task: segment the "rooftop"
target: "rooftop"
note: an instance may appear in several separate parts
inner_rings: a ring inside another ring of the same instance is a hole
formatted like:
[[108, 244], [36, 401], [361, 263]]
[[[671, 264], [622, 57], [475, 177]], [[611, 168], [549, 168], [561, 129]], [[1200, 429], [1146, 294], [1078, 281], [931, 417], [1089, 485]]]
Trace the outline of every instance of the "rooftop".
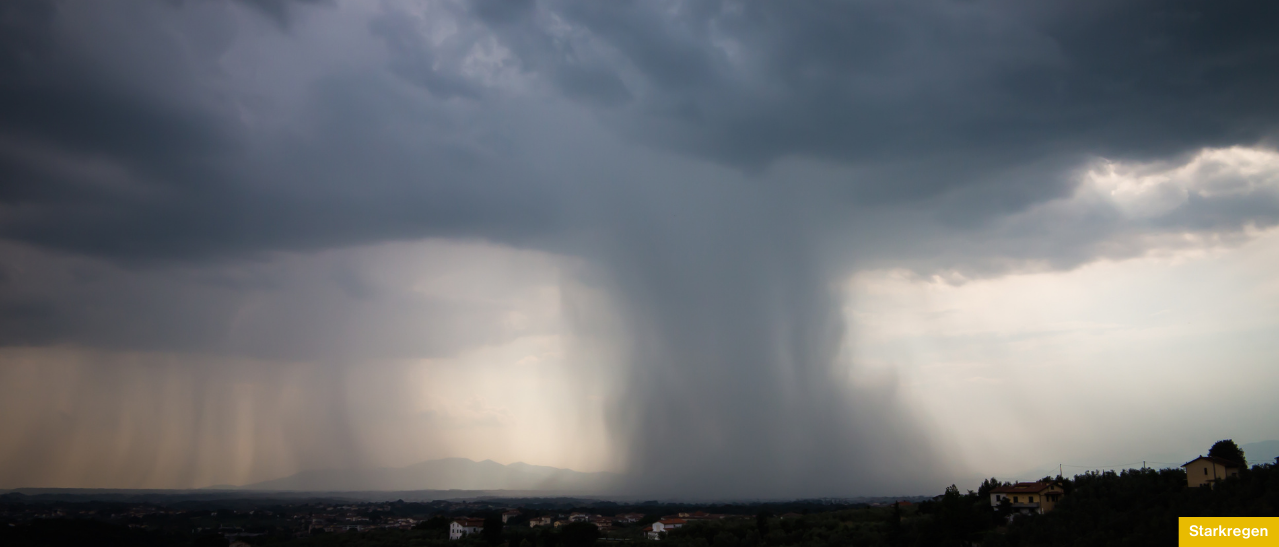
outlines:
[[1243, 467], [1239, 462], [1211, 456], [1200, 456], [1180, 466], [1184, 467], [1200, 460], [1207, 460], [1213, 463], [1220, 464], [1227, 468], [1239, 468]]
[[1052, 483], [1040, 482], [1023, 482], [1008, 486], [1002, 486], [994, 488], [991, 492], [994, 493], [1027, 494], [1037, 493], [1052, 487]]

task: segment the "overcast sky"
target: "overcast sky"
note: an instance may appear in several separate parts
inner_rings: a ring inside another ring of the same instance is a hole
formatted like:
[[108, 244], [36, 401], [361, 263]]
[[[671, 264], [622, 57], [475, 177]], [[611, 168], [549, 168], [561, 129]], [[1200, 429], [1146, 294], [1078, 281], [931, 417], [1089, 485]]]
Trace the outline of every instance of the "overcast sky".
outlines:
[[1278, 438], [1279, 336], [1279, 4], [1230, 1], [580, 1], [216, 0], [93, 2], [13, 0], [0, 5], [0, 486], [187, 488], [268, 480], [306, 469], [403, 465], [451, 456], [629, 473], [632, 491], [668, 496], [807, 496], [936, 493], [953, 481], [972, 488], [978, 476], [1033, 479], [1059, 464], [1093, 466], [1194, 457], [1222, 437], [1246, 443]]

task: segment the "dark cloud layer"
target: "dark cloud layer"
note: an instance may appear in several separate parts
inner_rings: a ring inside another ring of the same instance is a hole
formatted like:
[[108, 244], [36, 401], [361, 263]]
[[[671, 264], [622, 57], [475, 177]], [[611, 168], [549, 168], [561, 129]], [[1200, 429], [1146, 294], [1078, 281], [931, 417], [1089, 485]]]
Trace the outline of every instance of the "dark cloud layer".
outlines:
[[765, 3], [692, 2], [673, 7], [660, 3], [595, 4], [567, 3], [559, 11], [618, 56], [617, 72], [636, 82], [638, 100], [627, 106], [618, 125], [648, 143], [741, 166], [758, 168], [785, 156], [808, 156], [888, 169], [883, 178], [867, 181], [874, 191], [911, 199], [989, 178], [990, 173], [1059, 155], [1098, 154], [1114, 157], [1163, 157], [1199, 147], [1255, 142], [1273, 131], [1279, 111], [1270, 99], [1279, 83], [1274, 71], [1279, 55], [1269, 24], [1279, 19], [1275, 6], [1254, 2], [1172, 2], [1038, 3], [1033, 6], [994, 2], [820, 2], [794, 6]]
[[[630, 386], [610, 418], [638, 473], [675, 479], [668, 491], [762, 495], [829, 493], [929, 480], [916, 471], [933, 456], [908, 419], [895, 415], [890, 390], [852, 387], [837, 357], [844, 332], [832, 287], [854, 262], [896, 261], [929, 269], [1033, 259], [1068, 267], [1123, 247], [1138, 254], [1142, 235], [1269, 226], [1279, 220], [1274, 196], [1193, 197], [1172, 213], [1133, 221], [1109, 204], [1047, 207], [1078, 189], [1080, 166], [1099, 156], [1125, 161], [1182, 161], [1205, 147], [1264, 145], [1279, 125], [1279, 7], [1267, 2], [1139, 1], [1085, 2], [575, 2], [569, 1], [383, 5], [372, 15], [334, 3], [217, 2], [97, 4], [20, 1], [0, 6], [0, 237], [45, 252], [63, 252], [150, 271], [213, 268], [222, 261], [429, 237], [482, 239], [583, 257], [598, 266], [626, 324]], [[107, 319], [0, 277], [5, 344], [75, 343], [143, 347], [194, 337], [176, 348], [212, 347], [201, 332], [222, 331], [236, 306], [219, 290], [140, 288], [145, 272], [109, 298], [89, 295]], [[447, 341], [409, 342], [411, 331], [366, 337], [350, 322], [305, 322], [306, 304], [280, 314], [270, 342], [235, 349], [256, 355], [306, 358], [339, 350], [304, 342], [319, 335], [364, 356], [441, 352]], [[359, 299], [317, 293], [300, 299], [340, 310]], [[384, 302], [359, 309], [390, 315], [409, 313]], [[435, 314], [467, 324], [467, 312], [442, 306]], [[877, 473], [847, 473], [852, 461]]]
[[[2, 227], [7, 237], [94, 253], [158, 256], [323, 246], [389, 238], [473, 234], [510, 241], [557, 229], [571, 200], [562, 184], [540, 179], [509, 158], [504, 140], [523, 136], [500, 120], [476, 120], [501, 94], [461, 66], [475, 45], [490, 39], [510, 49], [520, 69], [546, 79], [567, 98], [585, 102], [606, 125], [639, 142], [757, 172], [782, 157], [816, 158], [855, 167], [840, 193], [857, 203], [921, 201], [941, 194], [971, 192], [964, 215], [980, 218], [1067, 193], [1072, 183], [1059, 175], [1066, 166], [1090, 155], [1145, 159], [1169, 157], [1207, 146], [1255, 143], [1273, 134], [1279, 111], [1271, 99], [1279, 89], [1279, 46], [1268, 29], [1279, 16], [1267, 3], [1125, 2], [1040, 4], [1033, 7], [993, 2], [827, 2], [796, 7], [759, 3], [475, 3], [470, 14], [451, 9], [461, 29], [440, 43], [431, 43], [407, 16], [392, 10], [368, 23], [369, 32], [388, 48], [390, 73], [429, 92], [425, 100], [401, 96], [375, 74], [336, 73], [316, 83], [301, 101], [319, 139], [257, 132], [215, 97], [218, 73], [180, 56], [139, 52], [190, 49], [197, 58], [217, 58], [227, 44], [154, 32], [138, 32], [120, 48], [120, 74], [105, 73], [81, 47], [102, 45], [72, 38], [89, 22], [59, 23], [59, 14], [86, 8], [42, 2], [14, 2], [4, 8], [3, 202], [21, 211], [8, 213]], [[418, 142], [395, 141], [392, 124], [417, 125]], [[164, 7], [131, 7], [144, 21], [164, 18]], [[305, 7], [253, 2], [274, 17]], [[134, 73], [159, 70], [166, 76], [152, 83]], [[458, 126], [481, 127], [488, 135], [466, 135]], [[103, 23], [96, 34], [128, 32]]]

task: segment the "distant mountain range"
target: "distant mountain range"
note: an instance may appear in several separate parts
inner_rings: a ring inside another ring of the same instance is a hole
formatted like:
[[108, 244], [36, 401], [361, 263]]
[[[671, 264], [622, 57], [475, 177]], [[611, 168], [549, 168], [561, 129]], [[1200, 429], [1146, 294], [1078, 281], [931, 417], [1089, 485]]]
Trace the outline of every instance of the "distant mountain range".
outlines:
[[[489, 460], [477, 462], [462, 457], [427, 461], [401, 468], [335, 469], [303, 471], [288, 477], [241, 486], [220, 486], [211, 488], [261, 491], [328, 492], [357, 492], [439, 490], [554, 492], [566, 494], [588, 494], [615, 493], [622, 487], [623, 475], [613, 473], [585, 473], [566, 469], [526, 464], [521, 462], [505, 465]], [[1250, 464], [1273, 463], [1279, 454], [1279, 440], [1270, 440], [1242, 445]], [[1053, 466], [1024, 476], [1053, 474], [1057, 469]]]
[[288, 477], [235, 487], [240, 490], [329, 492], [433, 490], [495, 490], [550, 491], [565, 493], [601, 493], [613, 490], [620, 485], [622, 476], [614, 473], [586, 473], [565, 469], [527, 464], [519, 462], [505, 465], [489, 460], [477, 462], [463, 457], [427, 461], [401, 468], [335, 469], [303, 471]]

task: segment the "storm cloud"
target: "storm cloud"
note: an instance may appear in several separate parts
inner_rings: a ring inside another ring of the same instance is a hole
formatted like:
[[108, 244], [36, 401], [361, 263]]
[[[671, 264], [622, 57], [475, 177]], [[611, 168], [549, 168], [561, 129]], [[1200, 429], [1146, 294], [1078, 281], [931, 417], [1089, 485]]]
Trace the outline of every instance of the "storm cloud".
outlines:
[[[826, 495], [921, 487], [950, 472], [914, 416], [894, 399], [894, 382], [860, 382], [848, 354], [840, 285], [857, 267], [893, 265], [978, 278], [1027, 268], [1059, 269], [1171, 247], [1239, 239], [1279, 223], [1279, 164], [1271, 151], [1279, 124], [1279, 6], [1258, 2], [821, 1], [798, 4], [719, 1], [610, 2], [130, 2], [114, 4], [22, 0], [0, 6], [0, 338], [7, 347], [67, 345], [118, 350], [191, 352], [249, 359], [320, 360], [351, 368], [376, 359], [444, 356], [516, 337], [501, 299], [422, 297], [359, 266], [367, 258], [404, 264], [415, 240], [481, 242], [574, 261], [561, 281], [576, 337], [602, 339], [620, 386], [605, 406], [609, 435], [640, 492], [731, 496]], [[607, 295], [576, 310], [572, 291]]]

